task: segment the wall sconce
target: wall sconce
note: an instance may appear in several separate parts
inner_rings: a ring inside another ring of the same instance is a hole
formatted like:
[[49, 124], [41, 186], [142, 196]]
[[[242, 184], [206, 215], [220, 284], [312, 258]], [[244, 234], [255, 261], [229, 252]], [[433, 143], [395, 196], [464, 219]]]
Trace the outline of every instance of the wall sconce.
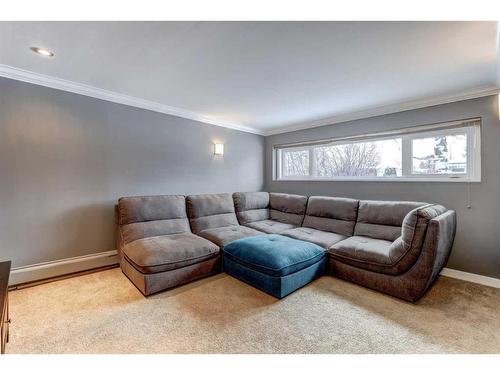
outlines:
[[214, 155], [217, 156], [223, 156], [224, 154], [224, 144], [222, 143], [215, 143], [214, 146]]

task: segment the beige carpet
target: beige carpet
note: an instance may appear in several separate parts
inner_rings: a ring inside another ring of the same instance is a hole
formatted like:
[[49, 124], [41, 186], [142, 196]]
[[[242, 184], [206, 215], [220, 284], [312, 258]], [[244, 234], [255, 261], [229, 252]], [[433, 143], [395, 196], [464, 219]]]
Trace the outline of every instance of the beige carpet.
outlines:
[[145, 299], [118, 269], [105, 271], [11, 292], [11, 341], [7, 348], [8, 353], [458, 353], [500, 353], [500, 290], [442, 277], [426, 296], [417, 304], [410, 304], [331, 277], [324, 277], [279, 301], [233, 278], [223, 274], [150, 297]]

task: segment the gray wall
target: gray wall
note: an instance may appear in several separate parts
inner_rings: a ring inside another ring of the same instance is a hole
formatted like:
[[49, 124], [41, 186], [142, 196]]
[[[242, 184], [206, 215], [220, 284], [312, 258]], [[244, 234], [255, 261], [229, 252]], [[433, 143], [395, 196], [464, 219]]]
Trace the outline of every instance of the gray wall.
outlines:
[[[15, 267], [115, 249], [114, 204], [119, 196], [153, 194], [184, 194], [263, 189], [264, 163], [264, 138], [258, 136], [50, 89], [6, 79], [0, 77], [0, 259], [12, 259]], [[266, 137], [265, 142], [265, 190], [313, 195], [331, 195], [370, 199], [399, 199], [437, 202], [457, 210], [459, 227], [449, 267], [494, 277], [500, 277], [500, 129], [497, 96], [488, 97]], [[477, 116], [482, 116], [482, 182], [470, 184], [472, 209], [467, 209], [467, 183], [365, 182], [318, 182], [272, 181], [272, 144], [359, 134]], [[225, 157], [220, 159], [213, 158], [213, 142], [225, 142]]]
[[[414, 200], [440, 203], [458, 212], [458, 230], [448, 267], [464, 271], [500, 278], [500, 127], [497, 96], [481, 98], [371, 118], [266, 137], [266, 190], [309, 195], [325, 195], [351, 197], [363, 199]], [[470, 196], [472, 208], [466, 209], [468, 183], [451, 182], [332, 182], [316, 181], [304, 182], [272, 180], [272, 145], [276, 144], [320, 139], [341, 136], [353, 135], [445, 121], [475, 117], [482, 116], [482, 182], [470, 184]]]
[[[264, 137], [90, 98], [11, 80], [0, 78], [0, 259], [12, 259], [14, 267], [115, 249], [114, 205], [119, 196], [157, 194], [182, 194], [260, 190], [263, 186], [264, 154]], [[216, 141], [225, 143], [225, 157], [213, 158], [213, 145]]]

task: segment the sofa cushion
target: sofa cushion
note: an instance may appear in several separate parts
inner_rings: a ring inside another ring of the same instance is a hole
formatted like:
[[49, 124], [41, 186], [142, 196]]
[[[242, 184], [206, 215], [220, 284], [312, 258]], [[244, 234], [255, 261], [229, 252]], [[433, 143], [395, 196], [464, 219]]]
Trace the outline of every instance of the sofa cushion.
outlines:
[[[328, 253], [335, 258], [342, 260], [362, 268], [366, 268], [366, 265], [390, 266], [392, 263], [392, 256], [391, 251], [393, 242], [385, 240], [361, 236], [352, 236], [335, 244], [328, 249]], [[383, 268], [378, 269], [383, 270]]]
[[168, 219], [187, 218], [186, 209], [185, 196], [181, 195], [160, 195], [156, 196], [123, 197], [118, 200], [119, 212], [119, 224], [121, 225], [139, 222], [162, 220]]
[[376, 201], [363, 200], [359, 202], [358, 216], [354, 231], [354, 235], [368, 237], [390, 241], [396, 240], [401, 234], [401, 229], [404, 218], [413, 209], [426, 205], [426, 203], [416, 202]]
[[318, 230], [313, 228], [303, 227], [297, 227], [299, 228], [290, 229], [283, 232], [280, 234], [296, 239], [311, 242], [316, 244], [326, 249], [338, 242], [344, 240], [347, 236], [331, 232]]
[[165, 195], [161, 196], [125, 197], [119, 199], [118, 204], [118, 221], [120, 228], [121, 243], [126, 244], [139, 239], [148, 237], [182, 233], [190, 233], [190, 229], [186, 211], [185, 197], [181, 195]]
[[187, 207], [187, 211], [192, 230], [195, 234], [207, 229], [216, 228], [234, 225], [239, 225], [235, 213], [234, 204], [231, 194], [204, 194], [202, 195], [191, 195], [186, 198]]
[[240, 224], [245, 224], [256, 221], [260, 221], [269, 219], [269, 193], [265, 192], [237, 192], [232, 194], [237, 217]]
[[245, 224], [249, 227], [261, 231], [265, 233], [274, 234], [278, 234], [282, 232], [296, 227], [292, 224], [288, 224], [273, 220], [264, 220], [262, 221], [257, 221]]
[[186, 217], [183, 219], [174, 219], [160, 220], [141, 222], [134, 223], [123, 225], [120, 228], [121, 236], [124, 244], [126, 244], [136, 240], [149, 237], [183, 233], [190, 233], [189, 223]]
[[224, 256], [249, 268], [268, 275], [279, 277], [285, 276], [301, 270], [308, 267], [324, 258], [324, 251], [320, 246], [304, 241], [300, 241], [276, 234], [274, 235], [264, 235], [246, 238], [235, 241], [224, 247]]
[[305, 196], [291, 194], [275, 193], [269, 193], [270, 201], [270, 219], [297, 226], [301, 225], [303, 221], [308, 198]]
[[333, 197], [311, 196], [307, 203], [307, 210], [302, 226], [317, 229], [321, 231], [325, 231], [337, 233], [346, 236], [352, 236], [353, 234], [356, 221], [359, 201], [354, 199]]
[[183, 267], [206, 260], [219, 254], [219, 247], [207, 240], [198, 236], [185, 233], [187, 234], [178, 234], [150, 237], [136, 240], [124, 246], [122, 250], [125, 257], [136, 269], [142, 273], [154, 273], [167, 271]]
[[206, 229], [198, 233], [199, 236], [203, 237], [216, 244], [222, 247], [228, 244], [233, 241], [243, 238], [251, 236], [262, 235], [263, 233], [254, 229], [244, 226], [236, 225], [223, 227]]

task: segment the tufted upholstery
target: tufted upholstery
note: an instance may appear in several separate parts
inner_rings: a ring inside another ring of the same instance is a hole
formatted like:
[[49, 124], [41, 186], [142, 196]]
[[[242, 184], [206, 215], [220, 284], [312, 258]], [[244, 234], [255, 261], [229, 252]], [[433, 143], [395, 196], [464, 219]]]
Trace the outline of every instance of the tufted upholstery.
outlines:
[[220, 246], [223, 246], [234, 240], [250, 236], [262, 234], [263, 233], [254, 229], [239, 225], [235, 212], [232, 195], [228, 194], [206, 194], [202, 195], [194, 195], [188, 196], [186, 200], [188, 209], [188, 214], [192, 229], [194, 233], [211, 241]]
[[221, 247], [223, 247], [233, 241], [246, 237], [259, 235], [263, 234], [263, 233], [251, 228], [245, 227], [246, 226], [232, 225], [234, 226], [229, 226], [217, 228], [212, 228], [204, 230], [198, 233], [198, 235], [203, 237], [216, 244]]
[[293, 238], [299, 240], [311, 242], [316, 244], [326, 249], [327, 249], [336, 243], [343, 240], [347, 238], [346, 236], [332, 232], [325, 231], [319, 230], [313, 228], [305, 227], [298, 227], [296, 228], [287, 230], [281, 233], [282, 235]]
[[331, 197], [313, 196], [308, 199], [306, 214], [303, 222], [302, 227], [292, 229], [282, 232], [282, 234], [296, 239], [309, 241], [319, 245], [327, 249], [334, 244], [353, 234], [354, 228], [356, 222], [357, 212], [359, 201], [355, 199]]
[[183, 267], [209, 259], [219, 254], [219, 247], [213, 243], [205, 239], [190, 233], [177, 234], [144, 238], [132, 242], [124, 246], [123, 251], [125, 258], [138, 270], [143, 273], [156, 273], [175, 269]]
[[303, 217], [306, 207], [307, 197], [297, 195], [273, 193], [262, 192], [248, 193], [239, 192], [233, 194], [235, 208], [239, 223], [260, 231], [271, 234], [278, 234], [298, 226], [302, 223]]
[[274, 220], [261, 220], [263, 221], [258, 221], [246, 224], [247, 226], [265, 233], [272, 234], [279, 234], [291, 229], [295, 228], [295, 225], [284, 223]]
[[366, 286], [405, 300], [413, 302], [421, 298], [436, 279], [442, 269], [448, 260], [455, 236], [456, 226], [456, 213], [452, 210], [448, 210], [442, 214], [431, 219], [428, 224], [423, 245], [411, 267], [406, 271], [396, 275], [378, 272], [358, 267], [331, 257], [329, 265], [331, 273], [340, 278]]
[[446, 210], [443, 206], [430, 204], [426, 204], [410, 211], [403, 219], [402, 235], [393, 241], [389, 241], [365, 236], [353, 236], [333, 245], [329, 250], [332, 257], [352, 265], [377, 272], [396, 275], [406, 271], [414, 264], [419, 255], [423, 245], [427, 228], [430, 220], [446, 212]]
[[312, 243], [293, 239], [279, 235], [263, 235], [241, 239], [233, 242], [224, 248], [224, 270], [229, 274], [258, 288], [278, 298], [282, 298], [297, 289], [323, 275], [326, 262], [324, 252], [322, 248]]

